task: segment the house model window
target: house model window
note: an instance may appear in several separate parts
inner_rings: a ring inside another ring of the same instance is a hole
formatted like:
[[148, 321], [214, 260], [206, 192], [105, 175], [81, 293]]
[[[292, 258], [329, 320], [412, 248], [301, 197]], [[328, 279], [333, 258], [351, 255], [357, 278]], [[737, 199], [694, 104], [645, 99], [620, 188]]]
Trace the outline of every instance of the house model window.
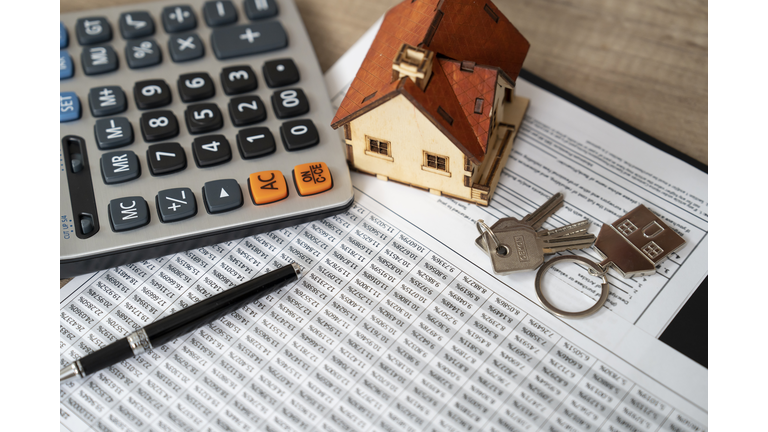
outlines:
[[372, 138], [369, 138], [369, 151], [375, 153], [388, 156], [391, 156], [391, 147], [389, 141], [380, 140]]
[[448, 173], [448, 158], [446, 157], [424, 152], [424, 168], [429, 168], [440, 171]]

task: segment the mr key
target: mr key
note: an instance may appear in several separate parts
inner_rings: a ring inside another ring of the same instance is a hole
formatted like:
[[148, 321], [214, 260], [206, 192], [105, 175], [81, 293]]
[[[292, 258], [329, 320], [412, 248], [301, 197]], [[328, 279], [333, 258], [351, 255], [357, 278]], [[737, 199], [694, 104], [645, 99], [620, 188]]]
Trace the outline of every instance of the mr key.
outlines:
[[545, 221], [563, 205], [564, 197], [561, 193], [557, 193], [536, 210], [521, 219], [509, 217], [500, 219], [489, 228], [482, 220], [478, 220], [477, 228], [481, 235], [475, 240], [475, 244], [488, 255], [490, 256], [494, 273], [501, 275], [506, 275], [514, 272], [537, 269], [544, 261], [544, 256], [567, 250], [583, 249], [591, 246], [595, 240], [595, 235], [587, 233], [590, 222], [585, 220], [550, 230], [539, 230]]

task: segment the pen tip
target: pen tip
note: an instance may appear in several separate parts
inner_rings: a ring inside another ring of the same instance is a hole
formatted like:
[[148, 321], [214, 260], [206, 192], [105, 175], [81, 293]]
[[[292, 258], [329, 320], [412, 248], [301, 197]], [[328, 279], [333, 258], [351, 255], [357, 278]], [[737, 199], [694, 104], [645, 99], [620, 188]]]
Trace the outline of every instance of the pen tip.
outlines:
[[60, 370], [60, 383], [78, 377], [80, 372], [76, 362], [74, 362]]
[[298, 264], [296, 262], [292, 262], [291, 265], [293, 268], [298, 278], [299, 276], [300, 278], [302, 271], [302, 267]]

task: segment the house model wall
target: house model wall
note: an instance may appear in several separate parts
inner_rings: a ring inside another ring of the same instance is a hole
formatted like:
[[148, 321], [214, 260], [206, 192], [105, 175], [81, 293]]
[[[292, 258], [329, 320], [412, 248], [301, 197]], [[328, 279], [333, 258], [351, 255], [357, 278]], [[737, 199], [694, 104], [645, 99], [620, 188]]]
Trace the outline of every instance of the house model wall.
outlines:
[[355, 169], [376, 176], [383, 180], [391, 180], [483, 205], [488, 204], [510, 152], [529, 100], [514, 95], [515, 82], [529, 47], [526, 40], [490, 1], [454, 0], [406, 0], [387, 12], [379, 31], [332, 123], [333, 128], [344, 127], [348, 163]]

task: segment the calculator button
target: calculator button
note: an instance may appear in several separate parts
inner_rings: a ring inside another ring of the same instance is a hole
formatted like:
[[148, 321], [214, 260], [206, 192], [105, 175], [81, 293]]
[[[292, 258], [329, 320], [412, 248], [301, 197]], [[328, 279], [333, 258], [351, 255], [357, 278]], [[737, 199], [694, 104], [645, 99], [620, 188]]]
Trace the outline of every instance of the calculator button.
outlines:
[[313, 122], [307, 118], [300, 120], [296, 120], [283, 123], [280, 127], [280, 135], [284, 146], [287, 151], [294, 151], [304, 149], [315, 145], [319, 143], [319, 135]]
[[154, 21], [148, 12], [140, 11], [136, 11], [132, 12], [122, 13], [119, 20], [119, 26], [121, 34], [124, 39], [134, 39], [153, 35], [155, 31]]
[[228, 95], [241, 94], [256, 89], [258, 85], [257, 79], [252, 67], [245, 65], [224, 68], [220, 74], [220, 78], [224, 92]]
[[185, 118], [188, 130], [192, 134], [196, 134], [208, 132], [220, 129], [223, 125], [223, 119], [220, 111], [217, 105], [212, 103], [202, 103], [200, 104], [190, 105], [185, 112]]
[[203, 15], [208, 26], [213, 27], [220, 26], [233, 23], [237, 21], [238, 17], [237, 11], [231, 1], [226, 0], [224, 1], [209, 1], [204, 4], [203, 9]]
[[68, 33], [65, 26], [64, 26], [63, 22], [60, 22], [60, 49], [66, 48], [68, 45]]
[[76, 25], [76, 33], [78, 40], [81, 45], [90, 45], [110, 41], [112, 38], [112, 32], [110, 24], [105, 17], [89, 17], [78, 19]]
[[309, 110], [309, 103], [304, 93], [301, 89], [287, 89], [275, 91], [271, 97], [272, 105], [277, 117], [281, 119], [293, 117], [307, 113]]
[[118, 232], [132, 230], [149, 224], [149, 212], [147, 203], [141, 196], [132, 196], [130, 197], [120, 198], [111, 200], [108, 206], [108, 210], [111, 227], [113, 231]]
[[314, 195], [328, 190], [332, 188], [333, 182], [331, 174], [327, 166], [324, 162], [314, 162], [295, 166], [293, 172], [293, 177], [298, 193], [302, 196]]
[[114, 151], [106, 153], [101, 156], [101, 173], [105, 184], [116, 184], [126, 182], [140, 177], [140, 167], [138, 158], [133, 151]]
[[115, 117], [114, 118], [102, 119], [97, 120], [94, 127], [95, 136], [97, 144], [100, 150], [105, 150], [117, 148], [131, 144], [134, 139], [132, 126], [126, 117]]
[[197, 25], [195, 13], [190, 6], [184, 5], [173, 6], [165, 7], [162, 12], [162, 21], [165, 31], [169, 33], [175, 33], [194, 29]]
[[168, 174], [186, 169], [186, 159], [185, 152], [179, 143], [162, 143], [160, 144], [154, 144], [149, 146], [147, 152], [147, 160], [151, 174], [156, 176]]
[[178, 122], [172, 111], [164, 110], [143, 113], [140, 119], [140, 127], [145, 141], [149, 142], [158, 141], [177, 136], [179, 132]]
[[77, 96], [74, 92], [60, 92], [60, 122], [66, 122], [79, 119], [81, 115], [81, 110], [79, 98]]
[[74, 72], [73, 63], [71, 57], [67, 51], [60, 51], [60, 80], [67, 79], [72, 77]]
[[190, 188], [174, 188], [160, 191], [156, 197], [156, 205], [161, 222], [165, 223], [178, 221], [190, 218], [197, 214], [197, 207], [195, 197]]
[[230, 145], [227, 139], [222, 135], [210, 135], [195, 138], [192, 145], [193, 151], [193, 155], [196, 165], [201, 168], [213, 166], [230, 161], [232, 156]]
[[223, 59], [248, 55], [270, 51], [286, 47], [288, 43], [286, 32], [279, 21], [268, 21], [264, 22], [213, 29], [211, 40], [213, 51], [218, 59]]
[[92, 115], [95, 117], [101, 117], [120, 113], [126, 110], [127, 106], [125, 94], [119, 86], [105, 86], [92, 88], [89, 93], [89, 103]]
[[290, 59], [281, 59], [269, 61], [264, 64], [262, 70], [265, 80], [270, 88], [279, 87], [292, 84], [298, 82], [300, 78], [298, 70], [294, 62]]
[[172, 99], [169, 87], [164, 80], [148, 80], [137, 82], [134, 87], [134, 97], [136, 104], [139, 109], [147, 109], [158, 108], [170, 104]]
[[171, 36], [168, 43], [171, 57], [174, 62], [183, 62], [199, 58], [204, 55], [204, 47], [201, 40], [197, 34], [184, 34]]
[[136, 69], [155, 65], [160, 63], [162, 59], [162, 53], [160, 48], [154, 40], [150, 39], [146, 39], [142, 40], [127, 41], [125, 51], [126, 62], [131, 69]]
[[229, 111], [231, 119], [234, 125], [239, 126], [244, 126], [260, 122], [265, 120], [267, 116], [266, 108], [261, 100], [258, 96], [254, 95], [252, 96], [245, 96], [232, 98], [229, 103]]
[[257, 205], [269, 204], [284, 199], [288, 196], [288, 191], [286, 181], [282, 173], [277, 170], [272, 170], [268, 171], [264, 171], [251, 174], [248, 179], [248, 185], [252, 201]]
[[264, 156], [275, 152], [276, 148], [274, 137], [269, 129], [265, 127], [256, 127], [241, 130], [237, 136], [238, 149], [243, 159], [250, 159]]
[[236, 180], [232, 179], [223, 179], [204, 183], [203, 192], [204, 203], [207, 211], [212, 214], [222, 213], [236, 209], [243, 205], [243, 201], [242, 192], [239, 185]]
[[276, 15], [278, 11], [277, 6], [274, 0], [245, 0], [244, 5], [246, 16], [251, 20], [256, 20], [270, 17]]
[[215, 95], [215, 88], [212, 79], [209, 74], [202, 72], [185, 74], [180, 76], [177, 83], [180, 96], [183, 102], [190, 102], [202, 100], [210, 98]]
[[118, 58], [114, 50], [111, 46], [84, 47], [81, 57], [81, 61], [84, 73], [87, 75], [95, 75], [113, 71], [118, 68]]

